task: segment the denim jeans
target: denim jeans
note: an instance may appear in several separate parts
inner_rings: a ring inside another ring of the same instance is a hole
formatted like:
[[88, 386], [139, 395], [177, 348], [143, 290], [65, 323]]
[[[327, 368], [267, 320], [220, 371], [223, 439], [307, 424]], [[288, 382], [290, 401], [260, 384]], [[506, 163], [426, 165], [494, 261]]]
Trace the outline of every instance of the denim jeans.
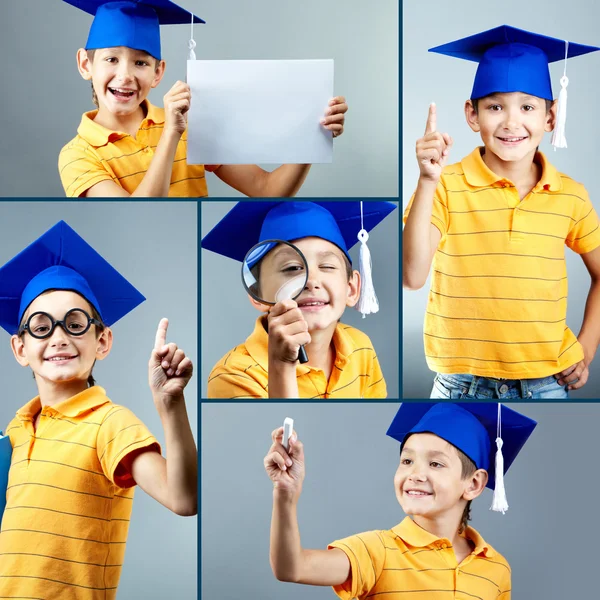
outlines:
[[447, 375], [438, 373], [435, 378], [430, 398], [443, 399], [499, 399], [503, 401], [509, 401], [514, 399], [547, 400], [568, 399], [567, 385], [561, 386], [553, 376], [537, 379], [507, 380], [495, 379], [463, 374], [453, 374]]

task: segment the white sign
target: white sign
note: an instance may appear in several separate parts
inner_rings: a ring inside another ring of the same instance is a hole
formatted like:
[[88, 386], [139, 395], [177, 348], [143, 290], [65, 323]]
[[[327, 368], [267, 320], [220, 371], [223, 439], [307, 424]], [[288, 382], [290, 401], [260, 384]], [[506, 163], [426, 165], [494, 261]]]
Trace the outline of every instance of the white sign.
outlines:
[[188, 120], [187, 164], [248, 164], [267, 163], [278, 164], [293, 163], [300, 164], [331, 163], [333, 155], [332, 133], [320, 124], [333, 94], [334, 60], [222, 60], [218, 61], [188, 60], [187, 81], [191, 88], [192, 97]]

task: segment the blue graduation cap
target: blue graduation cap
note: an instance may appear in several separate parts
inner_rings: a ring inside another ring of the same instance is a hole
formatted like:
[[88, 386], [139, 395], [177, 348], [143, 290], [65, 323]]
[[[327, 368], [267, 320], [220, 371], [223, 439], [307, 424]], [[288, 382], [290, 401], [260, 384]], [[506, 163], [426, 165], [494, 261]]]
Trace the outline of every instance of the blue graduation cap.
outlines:
[[159, 25], [195, 23], [204, 23], [206, 22], [169, 0], [63, 0], [66, 2], [94, 16], [85, 50], [124, 46], [134, 49], [144, 51], [160, 61], [161, 55], [160, 34]]
[[145, 300], [144, 296], [72, 229], [64, 221], [60, 221], [11, 260], [0, 268], [0, 326], [12, 335], [17, 333], [22, 317], [30, 303], [41, 294], [49, 290], [70, 290], [78, 293], [94, 306], [100, 315], [104, 324], [109, 327]]
[[562, 59], [571, 58], [599, 50], [600, 48], [568, 42], [563, 40], [534, 33], [505, 25], [429, 49], [429, 51], [479, 63], [471, 96], [472, 100], [496, 93], [521, 92], [549, 100], [553, 99], [548, 64]]
[[201, 243], [203, 248], [241, 262], [252, 247], [262, 241], [272, 239], [291, 241], [306, 237], [319, 237], [331, 242], [340, 248], [351, 262], [348, 251], [359, 241], [357, 234], [364, 228], [367, 232], [371, 230], [390, 214], [397, 206], [394, 202], [364, 201], [362, 210], [363, 214], [363, 227], [361, 227], [361, 209], [359, 201], [324, 202], [292, 201], [240, 201], [221, 220], [203, 239]]
[[[501, 404], [491, 403], [403, 403], [394, 418], [386, 434], [403, 444], [409, 433], [431, 433], [443, 439], [459, 449], [473, 461], [478, 469], [485, 469], [488, 473], [487, 487], [495, 490], [495, 501], [497, 492], [504, 494], [503, 477], [537, 425], [535, 421]], [[508, 506], [504, 497], [504, 505], [497, 508], [504, 513]], [[494, 461], [494, 446], [498, 446], [498, 453]]]

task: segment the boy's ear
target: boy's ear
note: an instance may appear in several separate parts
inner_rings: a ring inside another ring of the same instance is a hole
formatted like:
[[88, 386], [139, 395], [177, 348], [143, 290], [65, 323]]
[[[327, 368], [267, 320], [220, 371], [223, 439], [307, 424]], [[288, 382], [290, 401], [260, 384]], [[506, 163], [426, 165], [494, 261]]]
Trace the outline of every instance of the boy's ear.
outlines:
[[84, 48], [80, 48], [77, 52], [77, 64], [80, 75], [86, 80], [92, 80], [91, 67], [91, 61], [88, 56], [87, 52]]
[[468, 478], [467, 485], [462, 497], [466, 500], [472, 500], [478, 497], [484, 490], [488, 481], [488, 472], [483, 469], [478, 469]]
[[155, 70], [155, 75], [151, 85], [152, 88], [154, 88], [159, 84], [163, 77], [166, 69], [166, 64], [164, 60], [160, 60]]
[[480, 127], [477, 112], [471, 100], [470, 99], [465, 102], [464, 110], [467, 122], [470, 128], [475, 132], [480, 132]]
[[271, 308], [271, 306], [263, 304], [259, 302], [253, 298], [248, 293], [248, 298], [252, 306], [261, 312], [265, 312], [264, 313], [268, 312]]
[[554, 130], [556, 123], [557, 117], [558, 103], [557, 99], [553, 101], [551, 106], [546, 115], [546, 121], [544, 130], [547, 132], [550, 132]]
[[112, 347], [113, 340], [113, 336], [111, 328], [105, 327], [100, 334], [97, 339], [96, 358], [98, 360], [102, 360], [108, 356]]
[[353, 269], [352, 276], [348, 282], [348, 292], [346, 302], [346, 306], [350, 307], [354, 307], [357, 303], [359, 299], [360, 295], [361, 285], [361, 281], [359, 271]]
[[21, 366], [25, 367], [29, 366], [29, 362], [26, 355], [23, 339], [24, 336], [13, 335], [11, 338], [11, 348], [15, 357], [17, 361]]

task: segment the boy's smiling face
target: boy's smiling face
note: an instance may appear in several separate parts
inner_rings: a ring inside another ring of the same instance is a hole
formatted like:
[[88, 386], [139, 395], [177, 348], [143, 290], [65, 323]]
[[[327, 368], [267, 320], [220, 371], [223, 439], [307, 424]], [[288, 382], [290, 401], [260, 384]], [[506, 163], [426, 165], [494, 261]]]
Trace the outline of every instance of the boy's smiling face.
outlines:
[[464, 477], [461, 460], [455, 447], [441, 438], [431, 433], [414, 433], [407, 439], [402, 449], [399, 466], [394, 477], [394, 482], [397, 499], [406, 514], [430, 520], [440, 520], [449, 517], [459, 521], [466, 503], [479, 495], [487, 482], [487, 472], [481, 469], [475, 470], [472, 475]]
[[150, 90], [158, 85], [164, 73], [165, 65], [164, 61], [158, 61], [146, 52], [125, 47], [99, 49], [94, 51], [93, 61], [85, 50], [80, 49], [78, 53], [78, 64], [80, 73], [84, 79], [91, 80], [97, 97], [100, 110], [105, 110], [116, 116], [124, 116], [134, 113], [146, 98]]
[[[305, 256], [308, 266], [308, 279], [304, 289], [296, 301], [308, 325], [308, 330], [313, 331], [325, 329], [338, 322], [347, 306], [354, 306], [359, 299], [360, 283], [358, 272], [354, 270], [349, 280], [345, 255], [335, 244], [317, 237], [307, 237], [292, 242]], [[269, 300], [275, 299], [277, 290], [283, 285], [280, 277], [266, 277], [264, 273], [288, 273], [292, 276], [304, 275], [304, 264], [284, 244], [277, 247], [264, 258], [260, 267], [260, 284], [262, 297]]]
[[[86, 382], [96, 360], [100, 360], [108, 356], [112, 343], [112, 331], [106, 327], [100, 332], [96, 325], [92, 324], [87, 332], [80, 336], [68, 335], [60, 325], [56, 326], [50, 337], [43, 339], [34, 338], [26, 331], [19, 335], [12, 336], [11, 343], [16, 360], [23, 366], [30, 366], [36, 379], [54, 383], [63, 383], [77, 381]], [[59, 290], [41, 294], [30, 305], [23, 316], [22, 323], [26, 322], [30, 315], [38, 311], [47, 313], [55, 320], [62, 320], [68, 311], [75, 308], [84, 310], [91, 316], [92, 310], [91, 305], [81, 296], [75, 292]]]
[[547, 112], [545, 99], [518, 92], [511, 93], [498, 93], [479, 99], [476, 111], [470, 99], [465, 103], [465, 113], [467, 121], [472, 130], [480, 134], [487, 151], [491, 152], [502, 161], [515, 162], [532, 159], [545, 133], [553, 130], [555, 119], [555, 105]]

